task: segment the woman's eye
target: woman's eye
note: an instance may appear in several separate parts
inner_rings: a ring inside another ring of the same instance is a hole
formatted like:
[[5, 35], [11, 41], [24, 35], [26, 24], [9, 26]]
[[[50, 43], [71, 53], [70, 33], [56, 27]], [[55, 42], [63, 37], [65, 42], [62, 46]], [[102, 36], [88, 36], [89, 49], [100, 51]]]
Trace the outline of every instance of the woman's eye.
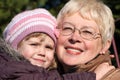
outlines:
[[64, 27], [63, 30], [74, 30], [70, 27]]
[[93, 32], [86, 30], [85, 30], [81, 32], [83, 33], [81, 34], [86, 34], [93, 35]]

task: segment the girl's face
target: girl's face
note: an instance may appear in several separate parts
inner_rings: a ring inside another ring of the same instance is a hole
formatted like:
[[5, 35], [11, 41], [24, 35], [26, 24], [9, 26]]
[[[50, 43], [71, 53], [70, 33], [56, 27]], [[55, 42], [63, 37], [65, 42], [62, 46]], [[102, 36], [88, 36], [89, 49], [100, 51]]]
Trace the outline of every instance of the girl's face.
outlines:
[[48, 36], [47, 35], [44, 39], [42, 36], [42, 39], [40, 35], [39, 37], [32, 37], [27, 40], [23, 40], [23, 41], [19, 47], [18, 46], [18, 51], [27, 59], [34, 65], [40, 66], [41, 67], [48, 68], [51, 64], [54, 59], [54, 53], [55, 49], [53, 40]]
[[[73, 14], [74, 15], [68, 16], [64, 18], [62, 25], [60, 27], [66, 27], [64, 29], [60, 30], [60, 33], [58, 37], [58, 43], [57, 43], [57, 56], [58, 56], [58, 58], [61, 61], [61, 63], [65, 64], [65, 65], [68, 65], [68, 66], [75, 66], [75, 65], [84, 64], [95, 58], [101, 51], [105, 50], [102, 44], [102, 39], [101, 39], [101, 36], [99, 31], [98, 25], [95, 23], [95, 21], [91, 20], [84, 19], [80, 16], [79, 13]], [[96, 34], [97, 33], [98, 35], [96, 35], [96, 38], [93, 39], [92, 40], [90, 39], [90, 40], [89, 39], [84, 39], [90, 37], [88, 35], [91, 35], [91, 33]], [[74, 27], [75, 28], [75, 31], [72, 34], [69, 34], [71, 29], [72, 29], [68, 27], [72, 27], [73, 28]], [[65, 31], [64, 32], [62, 30], [68, 30], [68, 33]], [[68, 36], [67, 34], [69, 34]], [[88, 36], [88, 37], [86, 37], [86, 36]], [[87, 35], [85, 36], [85, 35]]]

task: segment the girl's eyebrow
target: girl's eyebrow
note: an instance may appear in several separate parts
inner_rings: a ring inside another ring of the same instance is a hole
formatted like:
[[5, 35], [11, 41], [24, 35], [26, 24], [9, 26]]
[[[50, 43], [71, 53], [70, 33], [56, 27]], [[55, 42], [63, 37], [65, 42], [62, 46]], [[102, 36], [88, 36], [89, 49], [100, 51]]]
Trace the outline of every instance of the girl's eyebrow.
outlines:
[[31, 40], [27, 40], [27, 42], [32, 43], [40, 43], [40, 41]]

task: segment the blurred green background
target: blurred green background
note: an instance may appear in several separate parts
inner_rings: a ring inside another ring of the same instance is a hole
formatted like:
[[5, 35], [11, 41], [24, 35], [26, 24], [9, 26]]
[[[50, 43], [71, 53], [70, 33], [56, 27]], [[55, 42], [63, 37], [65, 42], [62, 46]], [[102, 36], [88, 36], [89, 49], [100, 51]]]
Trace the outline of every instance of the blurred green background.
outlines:
[[[0, 0], [0, 36], [2, 36], [2, 32], [3, 30], [13, 17], [20, 12], [24, 11], [25, 10], [32, 9], [40, 7], [48, 9], [54, 16], [58, 16], [57, 15], [59, 11], [68, 0]], [[120, 53], [120, 0], [103, 0], [104, 3], [110, 7], [113, 13], [115, 20], [115, 22], [116, 28], [114, 37], [115, 39], [117, 50], [118, 53]], [[113, 54], [114, 52], [114, 50], [112, 45], [110, 49]], [[113, 59], [113, 63], [115, 60], [116, 59]], [[119, 56], [120, 58], [120, 55]]]

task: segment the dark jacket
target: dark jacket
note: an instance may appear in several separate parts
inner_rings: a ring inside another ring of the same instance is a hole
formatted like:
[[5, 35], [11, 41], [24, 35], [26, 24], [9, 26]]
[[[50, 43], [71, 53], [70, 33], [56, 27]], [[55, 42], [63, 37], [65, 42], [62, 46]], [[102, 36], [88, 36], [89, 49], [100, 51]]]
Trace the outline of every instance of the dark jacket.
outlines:
[[15, 53], [20, 54], [18, 53], [10, 47], [9, 46], [9, 45], [5, 43], [1, 38], [0, 40], [0, 80], [95, 80], [95, 78], [96, 78], [94, 73], [88, 72], [74, 73], [70, 73], [62, 75], [60, 75], [56, 69], [51, 70], [49, 71], [43, 68], [35, 66], [29, 63], [29, 61], [28, 61], [19, 55], [14, 55], [17, 54]]

